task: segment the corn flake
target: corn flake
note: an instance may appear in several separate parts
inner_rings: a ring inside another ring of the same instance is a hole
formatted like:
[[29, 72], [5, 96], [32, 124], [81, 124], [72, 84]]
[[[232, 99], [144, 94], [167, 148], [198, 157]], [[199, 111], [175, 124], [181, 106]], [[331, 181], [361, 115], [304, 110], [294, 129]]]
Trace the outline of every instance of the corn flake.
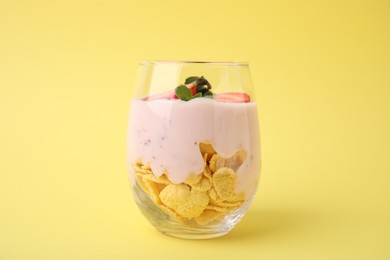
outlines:
[[204, 192], [200, 192], [191, 190], [189, 186], [184, 184], [179, 184], [175, 185], [173, 184], [168, 185], [161, 191], [160, 196], [161, 201], [167, 206], [172, 209], [180, 216], [187, 219], [191, 219], [200, 215], [205, 209], [209, 202], [209, 196]]
[[206, 177], [211, 181], [212, 181], [212, 174], [210, 169], [206, 164], [204, 171], [201, 173]]
[[242, 193], [235, 193], [234, 196], [226, 200], [226, 202], [234, 203], [235, 202], [243, 202], [245, 198], [245, 196], [244, 192], [240, 192]]
[[[222, 200], [218, 195], [215, 189], [216, 188], [211, 188], [208, 192], [210, 199], [209, 206], [217, 207], [222, 208], [231, 208], [240, 207], [243, 203], [245, 201], [241, 200], [235, 200], [237, 201], [229, 200]], [[238, 195], [237, 194], [232, 197], [235, 198], [241, 197], [241, 193], [240, 195]], [[211, 209], [215, 209], [215, 210], [217, 209], [213, 208]]]
[[167, 175], [165, 173], [160, 176], [156, 178], [156, 182], [162, 184], [167, 185], [172, 184]]
[[218, 196], [218, 195], [214, 187], [212, 188], [208, 191], [208, 194], [211, 200], [214, 201], [219, 201], [220, 199]]
[[161, 191], [165, 188], [165, 186], [161, 184], [153, 182], [149, 178], [144, 176], [144, 178], [142, 178], [142, 183], [144, 184], [140, 186], [143, 187], [145, 192], [146, 192], [155, 204], [161, 204], [161, 201], [159, 196]]
[[168, 207], [163, 204], [159, 204], [158, 206], [168, 215], [173, 218], [179, 221], [184, 221], [184, 219], [180, 216], [172, 209]]
[[212, 175], [212, 180], [215, 190], [218, 195], [222, 200], [226, 200], [234, 197], [235, 193], [234, 189], [235, 189], [236, 180], [237, 178], [235, 173], [232, 169], [225, 167], [219, 169]]
[[198, 183], [191, 185], [191, 187], [192, 189], [197, 191], [204, 192], [208, 191], [212, 186], [212, 184], [209, 178], [205, 176], [202, 176], [202, 177]]
[[144, 181], [147, 180], [152, 182], [156, 182], [156, 180], [155, 176], [151, 173], [149, 174], [144, 174], [140, 175]]
[[215, 221], [218, 220], [222, 219], [225, 214], [224, 212], [220, 212], [213, 210], [208, 209], [204, 210], [202, 214], [194, 218], [196, 222], [200, 225], [205, 225]]
[[141, 168], [145, 170], [151, 170], [151, 168], [149, 164], [147, 165], [141, 165]]
[[244, 161], [246, 157], [246, 152], [243, 150], [238, 150], [232, 157], [226, 158], [221, 157], [219, 154], [214, 154], [210, 160], [209, 165], [210, 168], [212, 172], [216, 172], [219, 169], [225, 167], [231, 168], [233, 171], [237, 171]]
[[147, 169], [143, 168], [143, 166], [136, 163], [136, 164], [133, 165], [133, 168], [136, 174], [140, 175], [145, 174], [152, 174], [152, 173], [151, 169]]
[[191, 174], [184, 183], [189, 185], [193, 185], [197, 183], [201, 180], [202, 176], [202, 174]]
[[206, 206], [206, 210], [212, 210], [220, 212], [225, 212], [225, 213], [229, 210], [227, 209], [229, 208], [215, 205], [210, 205], [210, 204]]
[[203, 156], [206, 155], [206, 158], [208, 162], [215, 153], [216, 155], [216, 152], [211, 143], [203, 142], [202, 141], [199, 145], [199, 147], [200, 151]]

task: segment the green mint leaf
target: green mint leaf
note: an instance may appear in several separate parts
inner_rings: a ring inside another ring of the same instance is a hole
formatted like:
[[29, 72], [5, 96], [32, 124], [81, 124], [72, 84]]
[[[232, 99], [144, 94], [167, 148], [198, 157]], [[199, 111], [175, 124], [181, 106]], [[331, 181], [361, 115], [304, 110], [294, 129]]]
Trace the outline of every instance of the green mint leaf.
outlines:
[[[211, 97], [214, 95], [213, 94], [210, 89], [211, 89], [211, 84], [203, 76], [199, 77], [195, 76], [190, 76], [192, 77], [188, 77], [185, 81], [185, 86], [184, 84], [179, 86], [175, 89], [175, 92], [179, 99], [184, 101], [188, 101], [195, 98], [202, 97]], [[192, 95], [192, 90], [189, 89], [186, 85], [191, 84], [191, 83], [195, 83], [196, 89], [196, 94]]]
[[199, 88], [201, 89], [197, 89], [197, 91], [203, 94], [207, 93], [209, 90], [206, 88]]
[[214, 94], [207, 88], [199, 88], [201, 89], [197, 89], [198, 94], [199, 93], [202, 93], [202, 96], [210, 96]]
[[196, 88], [197, 92], [201, 92], [205, 90], [207, 90], [207, 88], [205, 88], [205, 85], [196, 85]]
[[206, 79], [202, 76], [196, 80], [197, 87], [198, 86], [204, 86], [206, 85], [208, 89], [211, 89], [211, 85], [208, 81], [207, 79]]
[[202, 97], [202, 93], [198, 92], [200, 93], [197, 93], [191, 97], [191, 99], [198, 98], [198, 97]]
[[189, 84], [199, 79], [199, 77], [195, 76], [190, 76], [192, 77], [188, 77], [185, 81], [185, 84]]
[[208, 96], [211, 97], [213, 96], [213, 94], [210, 90], [206, 89], [208, 90], [206, 92], [202, 92], [203, 96], [206, 97]]
[[190, 90], [184, 85], [179, 85], [175, 90], [176, 95], [178, 96], [180, 100], [187, 101], [191, 99], [192, 97], [192, 95], [191, 90]]

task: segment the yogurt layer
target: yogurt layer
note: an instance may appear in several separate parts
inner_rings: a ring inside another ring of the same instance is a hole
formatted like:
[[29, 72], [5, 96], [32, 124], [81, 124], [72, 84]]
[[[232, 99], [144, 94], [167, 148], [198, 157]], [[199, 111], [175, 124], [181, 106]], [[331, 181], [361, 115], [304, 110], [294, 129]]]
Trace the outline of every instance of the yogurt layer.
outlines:
[[256, 191], [260, 170], [260, 146], [258, 122], [256, 106], [255, 102], [243, 103], [234, 103], [220, 102], [207, 98], [197, 98], [187, 102], [179, 100], [155, 100], [151, 101], [133, 100], [131, 104], [127, 146], [128, 152], [128, 161], [130, 165], [139, 160], [146, 164], [150, 164], [153, 173], [157, 178], [165, 172], [173, 183], [182, 183], [192, 174], [200, 174], [204, 168], [204, 161], [199, 148], [199, 142], [208, 142], [212, 144], [217, 153], [224, 157], [232, 157], [239, 149], [247, 151], [247, 157], [237, 172], [237, 181], [236, 192], [245, 192], [246, 198], [250, 198]]

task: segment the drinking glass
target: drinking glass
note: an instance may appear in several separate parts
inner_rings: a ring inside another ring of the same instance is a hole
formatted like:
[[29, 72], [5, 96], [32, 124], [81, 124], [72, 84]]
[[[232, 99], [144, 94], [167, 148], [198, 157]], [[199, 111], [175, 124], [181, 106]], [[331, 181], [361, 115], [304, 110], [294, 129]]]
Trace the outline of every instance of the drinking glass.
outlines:
[[169, 236], [191, 239], [199, 239], [217, 237], [227, 234], [242, 218], [248, 209], [258, 186], [260, 174], [260, 140], [256, 102], [248, 64], [243, 62], [205, 61], [165, 61], [150, 60], [141, 62], [133, 96], [131, 101], [127, 139], [127, 161], [130, 184], [134, 199], [143, 214], [156, 229]]

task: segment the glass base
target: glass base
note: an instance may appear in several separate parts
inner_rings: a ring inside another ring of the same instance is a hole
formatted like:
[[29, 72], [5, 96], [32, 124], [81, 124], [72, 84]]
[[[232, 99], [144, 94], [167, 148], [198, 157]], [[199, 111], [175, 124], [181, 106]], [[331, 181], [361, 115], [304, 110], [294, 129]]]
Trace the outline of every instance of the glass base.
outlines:
[[187, 239], [208, 239], [218, 237], [225, 235], [234, 228], [234, 227], [242, 218], [248, 209], [251, 201], [247, 201], [239, 208], [226, 214], [223, 218], [205, 225], [200, 225], [193, 221], [188, 221], [182, 222], [175, 219], [168, 215], [156, 205], [137, 183], [132, 187], [132, 192], [136, 202], [142, 213], [157, 230], [166, 235], [173, 237]]
[[192, 232], [192, 231], [188, 233], [178, 232], [169, 232], [158, 230], [165, 235], [166, 235], [177, 238], [186, 239], [209, 239], [218, 237], [226, 235], [229, 231], [225, 232], [221, 232], [207, 233], [198, 233]]

